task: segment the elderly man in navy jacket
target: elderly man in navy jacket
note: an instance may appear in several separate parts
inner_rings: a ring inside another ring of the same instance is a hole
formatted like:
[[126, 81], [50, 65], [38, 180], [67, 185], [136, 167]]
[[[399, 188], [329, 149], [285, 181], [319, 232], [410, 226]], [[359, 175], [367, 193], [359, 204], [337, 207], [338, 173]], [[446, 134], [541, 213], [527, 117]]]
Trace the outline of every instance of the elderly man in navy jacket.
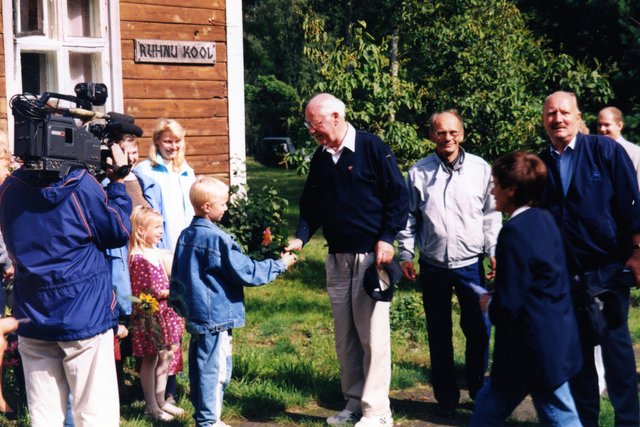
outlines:
[[389, 302], [376, 301], [369, 297], [363, 287], [364, 272], [372, 264], [383, 265], [391, 262], [394, 254], [393, 242], [397, 233], [406, 223], [408, 211], [408, 196], [402, 177], [390, 148], [374, 135], [356, 129], [346, 120], [344, 103], [331, 94], [323, 93], [312, 97], [305, 110], [305, 123], [310, 133], [320, 145], [311, 159], [309, 174], [300, 202], [300, 218], [295, 237], [284, 250], [299, 250], [321, 226], [330, 250], [326, 261], [327, 289], [333, 310], [336, 353], [339, 361], [342, 391], [347, 400], [346, 409], [326, 420], [329, 425], [350, 425], [356, 422], [355, 427], [393, 426], [393, 422], [388, 394], [391, 376]]
[[[567, 92], [555, 92], [545, 99], [542, 117], [545, 129], [551, 141], [551, 146], [542, 152], [540, 156], [548, 167], [548, 176], [546, 193], [541, 202], [554, 215], [563, 235], [572, 282], [572, 290], [581, 336], [584, 367], [571, 381], [571, 388], [582, 423], [586, 426], [597, 426], [599, 414], [599, 389], [593, 354], [594, 344], [601, 344], [609, 396], [615, 411], [615, 425], [620, 426], [638, 426], [640, 413], [634, 355], [627, 323], [630, 286], [640, 281], [640, 196], [633, 166], [624, 148], [608, 137], [580, 134], [578, 128], [581, 116], [575, 95]], [[604, 312], [596, 310], [604, 305]]]

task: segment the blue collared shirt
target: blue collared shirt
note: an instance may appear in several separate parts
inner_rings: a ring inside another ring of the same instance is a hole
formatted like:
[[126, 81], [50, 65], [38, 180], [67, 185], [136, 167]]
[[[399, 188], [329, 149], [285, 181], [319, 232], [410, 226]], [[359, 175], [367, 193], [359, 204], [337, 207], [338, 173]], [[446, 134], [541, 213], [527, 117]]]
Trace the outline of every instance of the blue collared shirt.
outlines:
[[576, 138], [575, 136], [565, 148], [562, 154], [554, 149], [553, 145], [550, 146], [550, 150], [552, 157], [556, 160], [562, 183], [563, 190], [563, 194], [566, 195], [574, 172], [574, 163], [573, 152], [575, 148]]

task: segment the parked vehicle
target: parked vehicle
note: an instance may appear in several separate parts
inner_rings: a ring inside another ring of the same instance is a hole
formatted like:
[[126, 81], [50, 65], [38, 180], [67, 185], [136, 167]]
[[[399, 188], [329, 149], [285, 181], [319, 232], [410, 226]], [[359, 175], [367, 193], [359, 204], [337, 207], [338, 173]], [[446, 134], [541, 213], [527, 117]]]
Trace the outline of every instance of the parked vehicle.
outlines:
[[261, 163], [268, 166], [282, 166], [288, 169], [288, 165], [285, 159], [285, 154], [293, 154], [295, 151], [294, 145], [289, 137], [263, 137], [258, 143], [255, 148], [255, 159]]

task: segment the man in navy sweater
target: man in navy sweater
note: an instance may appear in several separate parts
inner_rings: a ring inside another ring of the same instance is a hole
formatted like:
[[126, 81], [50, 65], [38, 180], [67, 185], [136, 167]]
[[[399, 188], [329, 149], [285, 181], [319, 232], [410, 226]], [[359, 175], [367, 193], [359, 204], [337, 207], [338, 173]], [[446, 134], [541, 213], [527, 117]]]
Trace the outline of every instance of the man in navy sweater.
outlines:
[[[581, 421], [584, 426], [597, 426], [599, 415], [599, 389], [593, 354], [594, 344], [601, 344], [609, 397], [614, 408], [616, 426], [640, 426], [640, 414], [634, 354], [627, 322], [630, 286], [640, 282], [640, 195], [633, 165], [623, 147], [608, 137], [581, 134], [577, 129], [581, 116], [575, 95], [567, 92], [555, 92], [545, 100], [542, 117], [545, 129], [551, 141], [551, 146], [540, 154], [548, 169], [547, 188], [541, 204], [554, 215], [563, 235], [572, 283], [572, 290], [581, 338], [584, 364], [582, 370], [571, 379], [571, 387]], [[589, 316], [589, 308], [604, 304], [603, 320], [607, 327], [597, 334], [592, 326], [599, 316]]]
[[356, 427], [393, 426], [388, 395], [391, 373], [389, 302], [376, 301], [369, 297], [363, 287], [364, 272], [371, 264], [383, 265], [391, 262], [394, 254], [393, 242], [398, 231], [403, 228], [407, 220], [408, 198], [403, 179], [391, 150], [377, 136], [356, 130], [345, 120], [345, 104], [331, 94], [324, 93], [314, 96], [308, 103], [305, 112], [305, 124], [320, 146], [312, 156], [308, 178], [300, 202], [300, 218], [295, 238], [290, 241], [286, 251], [300, 250], [320, 226], [330, 248], [326, 263], [328, 295], [331, 301], [334, 320], [335, 345], [340, 368], [342, 390], [347, 402], [345, 409], [326, 421], [331, 425], [349, 425], [357, 421]]

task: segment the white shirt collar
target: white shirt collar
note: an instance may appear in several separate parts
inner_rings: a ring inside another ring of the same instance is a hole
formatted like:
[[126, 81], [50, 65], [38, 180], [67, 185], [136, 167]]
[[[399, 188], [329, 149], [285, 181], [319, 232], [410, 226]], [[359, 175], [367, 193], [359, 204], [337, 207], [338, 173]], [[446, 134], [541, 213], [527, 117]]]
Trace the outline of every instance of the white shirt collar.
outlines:
[[524, 212], [529, 209], [530, 209], [530, 207], [529, 205], [525, 205], [516, 209], [511, 215], [509, 219], [509, 220], [512, 219], [519, 214]]
[[354, 127], [349, 123], [347, 123], [348, 127], [347, 132], [344, 137], [340, 146], [336, 149], [331, 148], [326, 146], [323, 147], [323, 151], [324, 150], [331, 154], [333, 159], [336, 164], [344, 148], [348, 148], [353, 152], [355, 152], [355, 147], [356, 131]]
[[[573, 150], [575, 150], [575, 145], [577, 138], [577, 133], [570, 142], [565, 148], [566, 151], [566, 148], [570, 148]], [[552, 151], [559, 155], [561, 154], [555, 149], [555, 148], [552, 143], [551, 146]]]

